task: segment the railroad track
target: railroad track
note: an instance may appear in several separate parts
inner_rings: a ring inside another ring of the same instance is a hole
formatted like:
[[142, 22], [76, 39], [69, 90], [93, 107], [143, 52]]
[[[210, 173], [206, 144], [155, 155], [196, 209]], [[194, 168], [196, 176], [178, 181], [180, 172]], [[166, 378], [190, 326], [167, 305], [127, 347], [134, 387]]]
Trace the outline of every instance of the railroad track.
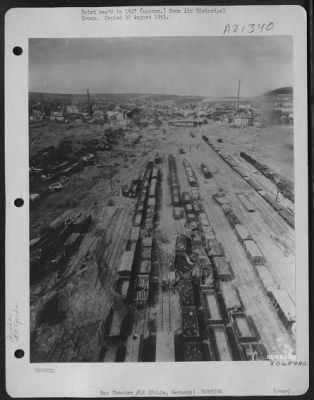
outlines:
[[[88, 196], [87, 198], [80, 202], [79, 206], [73, 209], [73, 213], [67, 217], [74, 218], [82, 209], [87, 213], [91, 213], [94, 209], [94, 215], [97, 217], [104, 206], [103, 202], [107, 200], [115, 194], [117, 194], [120, 189], [120, 187], [127, 183], [131, 179], [138, 174], [140, 170], [145, 164], [153, 155], [153, 150], [146, 155], [140, 159], [136, 161], [126, 173], [120, 172], [116, 178], [120, 180], [119, 186], [113, 189], [108, 192], [100, 199], [96, 201], [98, 202], [100, 200], [102, 204], [95, 205], [95, 197]], [[91, 190], [99, 187], [99, 192], [103, 191], [104, 187], [108, 186], [108, 179], [105, 179], [93, 186]]]
[[[108, 313], [111, 307], [112, 307], [122, 313], [122, 318], [126, 315], [127, 309], [121, 296], [114, 289], [114, 285], [117, 279], [117, 275], [114, 270], [121, 247], [122, 244], [125, 238], [122, 233], [125, 228], [125, 220], [128, 216], [130, 212], [130, 207], [125, 209], [119, 209], [118, 215], [119, 223], [113, 224], [116, 220], [115, 213], [111, 219], [110, 229], [111, 227], [109, 242], [114, 244], [109, 247], [109, 251], [104, 253], [101, 260], [98, 260], [98, 267], [104, 271], [103, 275], [99, 277], [103, 288], [109, 300], [104, 305], [104, 314]], [[120, 237], [118, 241], [114, 240], [116, 236]]]
[[157, 253], [159, 264], [159, 282], [160, 286], [161, 304], [161, 329], [169, 331], [171, 330], [171, 311], [170, 296], [170, 292], [168, 286], [164, 286], [163, 283], [168, 281], [168, 262], [167, 258], [161, 248], [158, 245], [157, 249]]
[[[115, 264], [118, 252], [122, 241], [123, 241], [124, 237], [123, 232], [125, 225], [125, 224], [130, 213], [130, 211], [127, 207], [127, 209], [123, 209], [120, 215], [119, 216], [119, 222], [115, 220], [113, 221], [114, 225], [114, 228], [110, 240], [111, 238], [111, 243], [114, 242], [110, 252], [106, 258], [106, 262], [109, 268], [112, 269]], [[120, 238], [117, 241], [116, 238]]]

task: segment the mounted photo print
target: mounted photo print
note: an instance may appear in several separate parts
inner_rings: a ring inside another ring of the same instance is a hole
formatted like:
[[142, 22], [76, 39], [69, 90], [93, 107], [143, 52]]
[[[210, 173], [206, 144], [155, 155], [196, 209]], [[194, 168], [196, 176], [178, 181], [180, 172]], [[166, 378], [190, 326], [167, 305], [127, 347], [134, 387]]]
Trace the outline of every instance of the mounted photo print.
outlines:
[[7, 11], [5, 23], [6, 290], [6, 374], [8, 394], [15, 397], [158, 397], [300, 395], [309, 387], [308, 227], [307, 27], [305, 10], [298, 6], [152, 6], [148, 7], [61, 8], [17, 8]]

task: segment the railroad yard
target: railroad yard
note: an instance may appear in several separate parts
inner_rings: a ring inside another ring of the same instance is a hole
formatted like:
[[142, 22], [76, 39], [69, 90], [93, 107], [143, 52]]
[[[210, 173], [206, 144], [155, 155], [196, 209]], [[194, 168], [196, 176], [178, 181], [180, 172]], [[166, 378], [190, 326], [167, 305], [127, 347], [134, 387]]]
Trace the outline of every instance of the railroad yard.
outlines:
[[[272, 354], [295, 355], [295, 265], [293, 173], [261, 143], [272, 127], [262, 128], [252, 142], [253, 128], [230, 128], [213, 121], [197, 126], [169, 126], [137, 129], [141, 139], [128, 146], [122, 134], [109, 153], [97, 151], [96, 161], [89, 163], [65, 180], [63, 190], [52, 193], [31, 209], [31, 356], [33, 362], [144, 362], [265, 360]], [[69, 204], [47, 213], [48, 204], [56, 204], [63, 195], [69, 198]], [[97, 127], [94, 138], [99, 139], [101, 130]], [[287, 184], [282, 175], [291, 179]]]

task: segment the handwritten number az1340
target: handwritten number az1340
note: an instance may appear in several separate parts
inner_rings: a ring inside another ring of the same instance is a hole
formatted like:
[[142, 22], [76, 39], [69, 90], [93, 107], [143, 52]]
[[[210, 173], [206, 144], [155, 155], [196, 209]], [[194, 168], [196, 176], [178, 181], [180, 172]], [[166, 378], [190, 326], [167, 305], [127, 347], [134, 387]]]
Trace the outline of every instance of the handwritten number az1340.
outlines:
[[245, 25], [233, 24], [229, 24], [225, 25], [224, 34], [247, 33], [246, 34], [260, 33], [267, 32], [271, 31], [274, 27], [274, 23], [272, 22], [268, 22], [270, 23], [256, 24], [249, 24]]

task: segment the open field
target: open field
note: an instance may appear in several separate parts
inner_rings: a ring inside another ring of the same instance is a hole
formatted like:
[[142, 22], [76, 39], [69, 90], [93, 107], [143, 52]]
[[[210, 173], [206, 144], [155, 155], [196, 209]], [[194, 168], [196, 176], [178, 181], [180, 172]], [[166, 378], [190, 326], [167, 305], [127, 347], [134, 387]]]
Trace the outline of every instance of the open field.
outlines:
[[[144, 127], [133, 124], [103, 126], [81, 122], [72, 125], [46, 121], [40, 126], [30, 128], [30, 157], [50, 146], [56, 147], [66, 140], [71, 141], [71, 150], [62, 153], [69, 164], [93, 152], [94, 159], [89, 164], [80, 163], [79, 169], [59, 178], [63, 190], [46, 193], [31, 209], [31, 257], [37, 262], [31, 263], [31, 359], [35, 362], [97, 361], [101, 362], [146, 361], [203, 361], [265, 359], [271, 354], [295, 354], [295, 262], [294, 229], [277, 210], [288, 210], [293, 215], [293, 202], [278, 193], [276, 185], [240, 156], [240, 152], [246, 152], [289, 180], [293, 187], [293, 127], [286, 126], [234, 128], [212, 121], [196, 127], [174, 127], [164, 117], [161, 127], [151, 123]], [[227, 309], [221, 286], [227, 281], [239, 295], [240, 309]], [[105, 129], [120, 133], [108, 151], [97, 150], [94, 143], [102, 142]], [[289, 303], [278, 304], [271, 295], [283, 291]], [[249, 237], [239, 238], [234, 225], [244, 225]], [[255, 244], [259, 254], [249, 253], [251, 241]], [[224, 160], [230, 155], [236, 168]], [[265, 271], [269, 279], [261, 278], [261, 270]], [[209, 170], [209, 177], [204, 176], [204, 165]], [[265, 200], [266, 193], [276, 205]], [[253, 178], [257, 189], [247, 181]], [[34, 188], [41, 187], [34, 177]], [[279, 307], [290, 307], [288, 314]], [[177, 189], [179, 195], [176, 201], [174, 193]], [[162, 352], [163, 346], [170, 350]]]

